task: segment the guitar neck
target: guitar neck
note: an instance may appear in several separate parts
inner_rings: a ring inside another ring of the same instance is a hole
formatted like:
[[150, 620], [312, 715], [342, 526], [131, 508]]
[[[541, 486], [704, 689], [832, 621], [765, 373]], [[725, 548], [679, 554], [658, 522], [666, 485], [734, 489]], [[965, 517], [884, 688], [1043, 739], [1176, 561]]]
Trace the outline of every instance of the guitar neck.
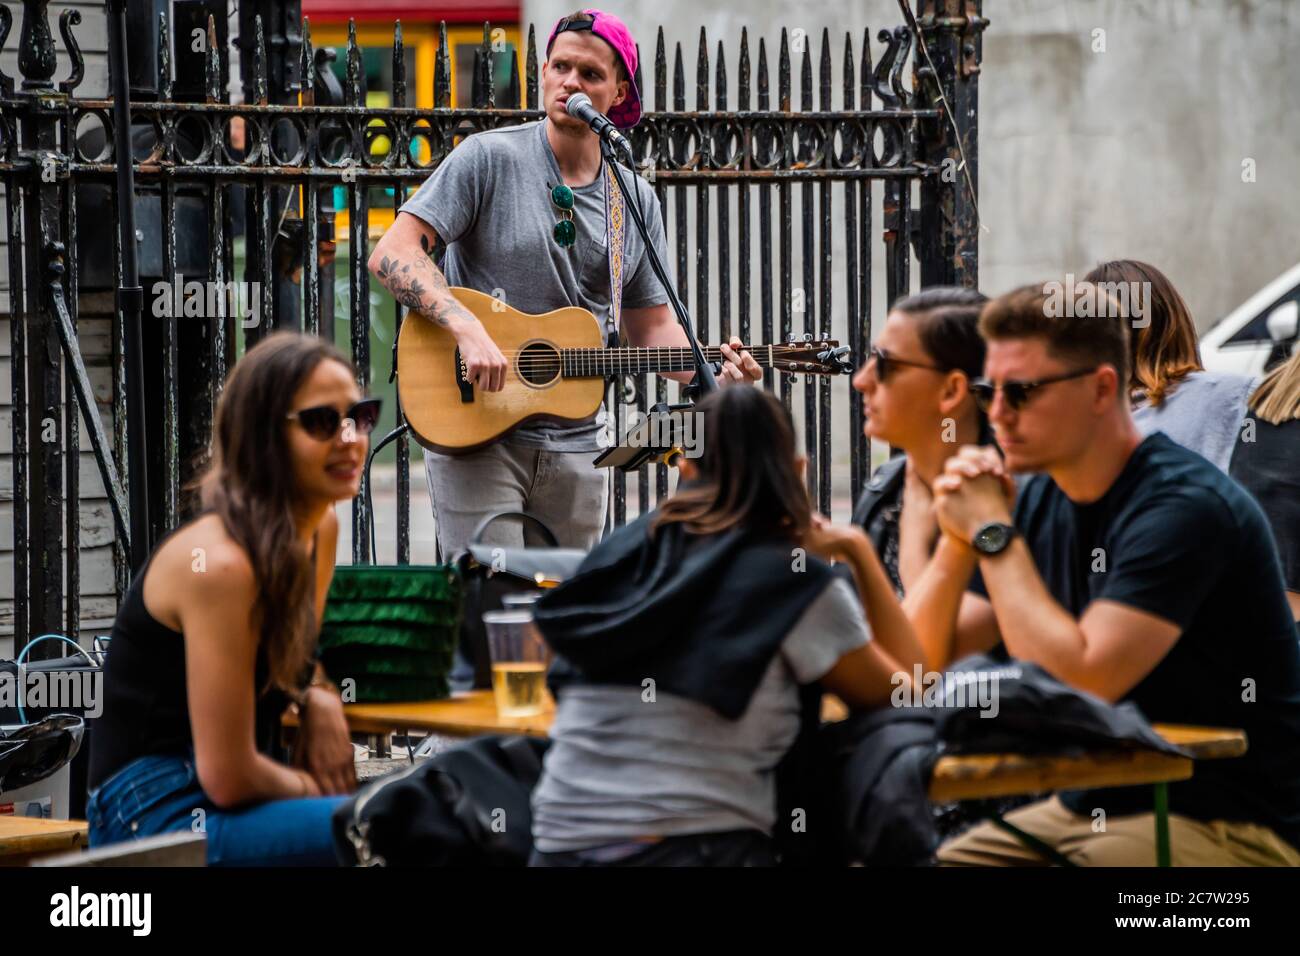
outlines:
[[[567, 378], [601, 377], [620, 374], [695, 371], [695, 364], [691, 349], [685, 346], [673, 347], [627, 347], [582, 349], [576, 348], [561, 348], [562, 375]], [[742, 345], [739, 350], [748, 350], [761, 368], [771, 368], [782, 353], [782, 345]], [[706, 361], [723, 361], [724, 357], [719, 346], [703, 347]]]

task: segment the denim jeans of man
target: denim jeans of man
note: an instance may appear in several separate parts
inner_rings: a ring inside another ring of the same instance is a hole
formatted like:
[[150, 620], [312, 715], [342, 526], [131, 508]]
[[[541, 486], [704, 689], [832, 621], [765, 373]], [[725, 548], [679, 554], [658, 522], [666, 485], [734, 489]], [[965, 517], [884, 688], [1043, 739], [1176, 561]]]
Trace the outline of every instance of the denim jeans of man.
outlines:
[[193, 750], [185, 754], [143, 756], [122, 767], [91, 794], [87, 805], [90, 845], [94, 848], [166, 833], [190, 831], [206, 833], [206, 854], [208, 866], [337, 866], [329, 825], [334, 809], [348, 798], [340, 796], [276, 800], [234, 809], [222, 809], [210, 801], [199, 784]]

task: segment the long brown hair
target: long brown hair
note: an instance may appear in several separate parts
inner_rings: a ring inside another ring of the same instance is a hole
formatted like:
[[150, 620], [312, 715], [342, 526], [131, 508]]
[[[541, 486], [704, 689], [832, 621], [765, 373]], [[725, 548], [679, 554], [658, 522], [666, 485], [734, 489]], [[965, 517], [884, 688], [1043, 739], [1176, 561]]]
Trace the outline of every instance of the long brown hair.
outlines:
[[1300, 418], [1300, 349], [1297, 349], [1290, 359], [1268, 374], [1250, 397], [1248, 404], [1257, 417], [1274, 425], [1280, 425], [1287, 421]]
[[726, 386], [699, 403], [689, 414], [702, 415], [697, 435], [703, 440], [703, 454], [695, 461], [700, 475], [660, 506], [651, 526], [652, 534], [667, 523], [682, 522], [691, 533], [714, 534], [741, 525], [762, 535], [800, 539], [811, 525], [811, 511], [807, 494], [797, 470], [794, 429], [787, 410], [774, 396], [756, 387]]
[[1123, 283], [1130, 289], [1135, 282], [1144, 292], [1146, 310], [1141, 322], [1135, 324], [1130, 336], [1131, 386], [1134, 400], [1144, 397], [1154, 407], [1158, 407], [1188, 373], [1204, 369], [1200, 358], [1195, 324], [1186, 303], [1168, 278], [1151, 264], [1135, 260], [1116, 260], [1099, 264], [1084, 279], [1097, 284]]
[[259, 634], [259, 648], [266, 656], [269, 684], [290, 692], [299, 686], [310, 661], [316, 633], [314, 602], [315, 573], [311, 558], [297, 531], [294, 510], [296, 490], [285, 431], [293, 395], [323, 361], [337, 361], [351, 370], [351, 363], [331, 344], [315, 336], [279, 331], [268, 336], [245, 354], [227, 378], [216, 412], [213, 443], [208, 466], [197, 482], [203, 508], [217, 513], [230, 537], [245, 551], [251, 563], [258, 589], [251, 622]]

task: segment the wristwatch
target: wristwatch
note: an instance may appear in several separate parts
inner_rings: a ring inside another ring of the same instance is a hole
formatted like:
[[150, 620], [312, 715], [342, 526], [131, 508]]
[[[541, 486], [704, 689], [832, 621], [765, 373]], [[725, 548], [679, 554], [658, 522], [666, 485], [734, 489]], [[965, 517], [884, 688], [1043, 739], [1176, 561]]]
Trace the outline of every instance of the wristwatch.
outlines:
[[1012, 525], [1001, 522], [990, 522], [981, 526], [972, 537], [971, 544], [975, 551], [984, 556], [990, 556], [999, 554], [1007, 548], [1017, 533], [1016, 528]]

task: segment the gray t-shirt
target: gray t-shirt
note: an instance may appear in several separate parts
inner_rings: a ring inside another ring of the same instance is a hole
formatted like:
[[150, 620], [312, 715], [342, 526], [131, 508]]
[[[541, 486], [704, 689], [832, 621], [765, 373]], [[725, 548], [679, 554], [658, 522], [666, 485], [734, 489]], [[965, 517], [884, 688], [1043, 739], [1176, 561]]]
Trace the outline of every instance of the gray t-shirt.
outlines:
[[821, 679], [843, 655], [870, 640], [861, 605], [850, 583], [838, 577], [806, 609], [781, 646], [741, 718], [729, 721], [703, 703], [661, 692], [649, 703], [638, 686], [578, 686], [566, 689], [560, 699], [541, 778], [532, 796], [534, 845], [542, 852], [571, 851], [632, 841], [638, 838], [749, 829], [770, 833], [776, 821], [775, 767], [793, 744], [800, 726], [799, 686]]
[[1180, 381], [1158, 408], [1144, 404], [1134, 409], [1133, 418], [1144, 438], [1156, 431], [1163, 432], [1176, 443], [1201, 455], [1226, 473], [1247, 413], [1247, 400], [1254, 384], [1251, 378], [1237, 374], [1193, 371]]
[[[471, 288], [502, 299], [507, 305], [532, 315], [574, 305], [593, 311], [607, 333], [612, 329], [603, 167], [593, 183], [573, 188], [577, 242], [566, 249], [555, 242], [551, 231], [560, 217], [550, 198], [550, 188], [563, 181], [546, 133], [547, 119], [473, 134], [456, 147], [401, 209], [429, 224], [448, 245], [443, 271], [451, 285]], [[622, 308], [642, 308], [667, 302], [626, 206], [633, 200], [630, 194], [625, 200]], [[531, 424], [513, 432], [508, 441], [555, 451], [598, 451], [599, 415], [580, 424]], [[624, 169], [624, 181], [635, 182], [648, 227], [665, 266], [668, 261], [660, 206], [650, 184]]]

